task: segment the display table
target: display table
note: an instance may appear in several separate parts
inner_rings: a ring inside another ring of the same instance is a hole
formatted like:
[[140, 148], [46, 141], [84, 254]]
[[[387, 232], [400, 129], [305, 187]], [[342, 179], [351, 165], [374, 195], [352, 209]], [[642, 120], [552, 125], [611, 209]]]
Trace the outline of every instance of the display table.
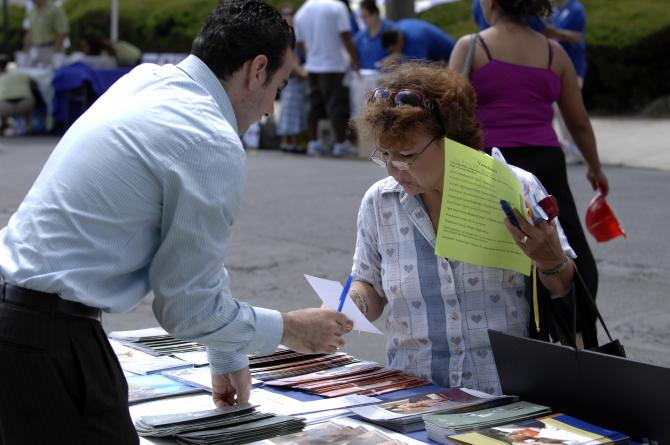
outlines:
[[63, 132], [100, 96], [114, 83], [121, 77], [129, 72], [133, 68], [125, 67], [110, 69], [95, 69], [83, 63], [75, 63], [58, 68], [54, 73], [52, 83], [54, 93], [53, 97], [52, 116], [57, 130]]

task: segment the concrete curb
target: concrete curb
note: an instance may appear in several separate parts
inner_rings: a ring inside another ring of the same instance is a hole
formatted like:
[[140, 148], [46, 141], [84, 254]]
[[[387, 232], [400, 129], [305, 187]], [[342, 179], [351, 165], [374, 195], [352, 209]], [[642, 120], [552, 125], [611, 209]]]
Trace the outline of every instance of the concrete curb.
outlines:
[[656, 169], [670, 171], [670, 118], [602, 117], [592, 117], [591, 122], [594, 129], [598, 146], [598, 150], [602, 164]]

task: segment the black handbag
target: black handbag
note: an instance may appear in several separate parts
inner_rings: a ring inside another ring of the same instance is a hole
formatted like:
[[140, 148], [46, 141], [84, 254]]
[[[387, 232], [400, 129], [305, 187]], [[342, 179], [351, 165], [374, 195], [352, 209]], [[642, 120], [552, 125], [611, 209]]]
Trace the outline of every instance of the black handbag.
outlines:
[[[529, 329], [530, 337], [546, 341], [558, 342], [566, 346], [622, 357], [626, 357], [624, 347], [618, 339], [613, 339], [583, 278], [575, 265], [575, 278], [570, 292], [564, 297], [552, 299], [544, 286], [538, 287], [538, 317], [540, 321], [539, 325], [534, 326], [531, 318]], [[609, 339], [608, 343], [599, 345], [597, 336], [596, 319], [600, 321]], [[527, 298], [532, 308], [532, 285], [527, 286]], [[577, 345], [576, 337], [578, 330], [582, 335], [583, 347]]]
[[[586, 299], [597, 316], [600, 321], [609, 340], [609, 342], [604, 344], [588, 348], [589, 351], [597, 352], [626, 358], [626, 354], [624, 348], [619, 339], [613, 339], [599, 310], [592, 295], [585, 284], [583, 279], [576, 266], [575, 265], [574, 270], [575, 275], [584, 289], [584, 293], [587, 297]], [[574, 304], [573, 331], [576, 335], [577, 304]]]

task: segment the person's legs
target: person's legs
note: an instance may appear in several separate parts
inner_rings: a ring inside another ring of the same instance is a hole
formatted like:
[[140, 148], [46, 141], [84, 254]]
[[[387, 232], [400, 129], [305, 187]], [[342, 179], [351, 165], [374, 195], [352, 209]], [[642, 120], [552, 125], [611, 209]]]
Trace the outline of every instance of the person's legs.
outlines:
[[357, 150], [353, 147], [347, 137], [347, 128], [350, 116], [350, 111], [349, 88], [343, 84], [344, 77], [344, 73], [329, 73], [325, 75], [323, 89], [328, 92], [326, 106], [327, 110], [335, 135], [335, 144], [333, 148], [333, 155], [338, 157], [345, 156], [353, 156], [357, 154]]
[[283, 151], [294, 153], [303, 153], [305, 149], [301, 149], [298, 145], [298, 135], [305, 129], [305, 82], [296, 78], [291, 78], [286, 86], [281, 93], [281, 108], [277, 128], [279, 133], [282, 137], [282, 142], [281, 147]]
[[309, 99], [308, 122], [308, 130], [309, 138], [307, 154], [313, 156], [325, 154], [325, 148], [318, 137], [318, 120], [326, 116], [325, 103], [323, 93], [321, 89], [322, 77], [323, 73], [309, 73], [309, 80], [308, 95]]
[[127, 384], [99, 322], [83, 318], [67, 318], [29, 309], [0, 300], [0, 377], [4, 383], [0, 387], [0, 443], [5, 445], [59, 443], [76, 444], [131, 445], [139, 442], [128, 412]]

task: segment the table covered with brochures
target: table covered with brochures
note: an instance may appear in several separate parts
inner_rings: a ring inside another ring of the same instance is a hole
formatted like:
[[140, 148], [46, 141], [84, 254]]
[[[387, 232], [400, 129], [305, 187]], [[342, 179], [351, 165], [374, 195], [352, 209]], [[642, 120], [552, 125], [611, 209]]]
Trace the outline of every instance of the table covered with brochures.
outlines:
[[626, 434], [597, 426], [561, 413], [552, 413], [549, 407], [518, 399], [515, 395], [492, 395], [465, 388], [442, 388], [409, 374], [372, 362], [359, 360], [345, 353], [325, 354], [302, 354], [283, 348], [268, 356], [250, 356], [252, 388], [249, 404], [216, 409], [212, 401], [210, 372], [204, 346], [174, 339], [159, 327], [135, 331], [112, 332], [110, 339], [128, 381], [130, 411], [142, 444], [241, 444], [246, 443], [287, 444], [329, 443], [367, 445], [382, 444], [386, 445], [432, 443], [453, 444], [557, 444], [630, 443]]

